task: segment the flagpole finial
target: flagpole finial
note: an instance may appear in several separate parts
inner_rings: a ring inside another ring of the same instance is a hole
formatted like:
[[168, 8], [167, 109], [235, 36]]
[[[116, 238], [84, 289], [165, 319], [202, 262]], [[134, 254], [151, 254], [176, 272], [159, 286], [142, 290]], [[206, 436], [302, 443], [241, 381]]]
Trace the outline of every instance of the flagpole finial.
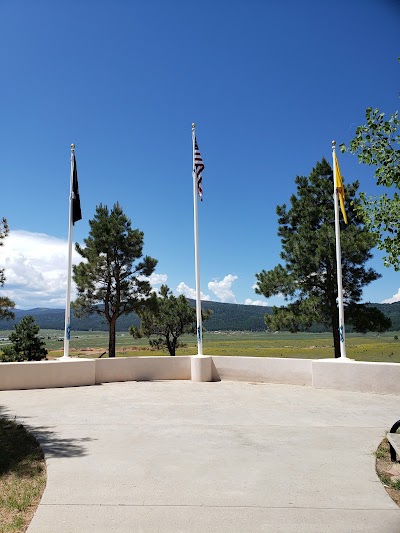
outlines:
[[332, 147], [333, 149], [336, 145], [336, 141], [334, 139], [332, 142]]
[[74, 151], [75, 149], [75, 144], [71, 144], [71, 151]]
[[196, 124], [194, 123], [192, 123], [192, 130], [194, 130], [196, 126]]

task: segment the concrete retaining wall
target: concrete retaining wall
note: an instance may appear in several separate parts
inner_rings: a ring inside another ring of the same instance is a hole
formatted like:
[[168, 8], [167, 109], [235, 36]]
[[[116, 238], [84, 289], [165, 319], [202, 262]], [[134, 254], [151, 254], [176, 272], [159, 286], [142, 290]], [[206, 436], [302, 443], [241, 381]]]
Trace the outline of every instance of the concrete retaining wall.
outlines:
[[220, 380], [245, 381], [264, 382], [303, 385], [312, 385], [312, 361], [307, 359], [264, 358], [256, 357], [213, 356], [212, 357], [217, 375], [214, 372], [213, 379], [215, 380], [218, 374]]
[[[311, 386], [321, 388], [400, 395], [400, 364], [356, 362], [351, 361], [294, 359], [248, 357], [211, 356], [212, 381], [225, 380], [276, 383]], [[0, 390], [66, 387], [98, 384], [106, 382], [156, 380], [194, 380], [192, 360], [191, 356], [166, 357], [141, 357], [87, 360], [81, 359], [17, 363], [0, 363]]]
[[368, 392], [383, 394], [391, 394], [400, 395], [400, 364], [392, 363], [379, 363], [350, 361], [320, 360], [318, 361], [313, 361], [312, 366], [313, 387], [316, 388]]
[[99, 359], [95, 360], [96, 366], [96, 383], [124, 381], [140, 381], [163, 380], [191, 380], [191, 356], [181, 356], [171, 357], [167, 356], [165, 357], [132, 357], [109, 359]]
[[70, 361], [52, 361], [30, 362], [8, 363], [0, 363], [0, 390], [8, 390], [46, 388], [66, 387], [90, 385], [95, 384], [95, 360], [73, 359]]

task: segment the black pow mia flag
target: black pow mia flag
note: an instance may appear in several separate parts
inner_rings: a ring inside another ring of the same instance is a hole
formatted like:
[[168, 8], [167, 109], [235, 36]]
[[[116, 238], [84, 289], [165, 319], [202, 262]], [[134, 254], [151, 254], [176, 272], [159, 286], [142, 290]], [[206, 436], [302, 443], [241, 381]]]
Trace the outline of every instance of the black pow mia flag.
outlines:
[[73, 225], [78, 221], [82, 219], [78, 182], [77, 168], [75, 154], [73, 154], [72, 159], [72, 173], [73, 177], [72, 190], [72, 221]]

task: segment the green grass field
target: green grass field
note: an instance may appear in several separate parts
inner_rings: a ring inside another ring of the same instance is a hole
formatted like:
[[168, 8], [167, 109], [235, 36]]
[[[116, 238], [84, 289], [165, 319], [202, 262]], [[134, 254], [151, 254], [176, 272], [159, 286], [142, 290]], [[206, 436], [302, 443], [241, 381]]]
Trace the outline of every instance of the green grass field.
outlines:
[[[205, 355], [310, 358], [316, 359], [333, 357], [333, 340], [331, 334], [300, 333], [296, 334], [284, 333], [266, 333], [227, 332], [223, 333], [205, 332], [203, 346]], [[346, 341], [347, 355], [350, 359], [365, 361], [396, 362], [400, 364], [400, 340], [395, 338], [400, 336], [400, 332], [387, 332], [383, 334], [347, 334]], [[73, 332], [70, 343], [70, 352], [71, 356], [88, 357], [98, 357], [102, 352], [107, 351], [108, 343], [108, 332], [84, 332]], [[127, 333], [117, 333], [117, 356], [148, 356], [167, 355], [160, 351], [150, 349], [147, 339], [134, 339]], [[63, 331], [49, 330], [41, 330], [41, 335], [45, 336], [46, 345], [50, 356], [55, 357], [62, 355], [63, 342], [57, 338], [63, 338]], [[197, 353], [196, 340], [194, 336], [184, 336], [183, 341], [188, 345], [178, 351], [178, 355], [193, 355]], [[9, 335], [11, 331], [0, 331], [0, 337]], [[0, 349], [4, 342], [0, 341]]]
[[38, 505], [46, 483], [46, 468], [42, 449], [32, 435], [21, 425], [12, 420], [0, 418], [0, 533], [20, 533], [25, 532]]

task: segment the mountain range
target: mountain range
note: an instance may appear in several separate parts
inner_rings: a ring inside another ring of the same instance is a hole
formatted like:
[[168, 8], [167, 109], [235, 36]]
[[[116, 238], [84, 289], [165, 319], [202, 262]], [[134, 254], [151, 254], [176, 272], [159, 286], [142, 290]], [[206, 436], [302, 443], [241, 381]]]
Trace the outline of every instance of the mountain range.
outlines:
[[[210, 308], [213, 312], [211, 318], [206, 321], [205, 326], [208, 331], [265, 331], [264, 315], [273, 313], [271, 307], [203, 301], [201, 306], [205, 310]], [[31, 315], [42, 329], [51, 329], [64, 330], [64, 309], [37, 308], [28, 310], [15, 310], [15, 320], [0, 320], [0, 330], [9, 330], [26, 315]], [[77, 318], [71, 310], [71, 329], [78, 331], [104, 331], [108, 330], [108, 324], [102, 317], [96, 314], [81, 318]], [[390, 304], [370, 304], [384, 313], [392, 322], [391, 331], [400, 331], [400, 301]], [[139, 326], [140, 321], [136, 314], [132, 313], [118, 318], [117, 325], [117, 331], [127, 331], [131, 325]], [[309, 331], [322, 332], [327, 330], [323, 326], [316, 324]], [[195, 306], [195, 300], [189, 300], [190, 305]]]

